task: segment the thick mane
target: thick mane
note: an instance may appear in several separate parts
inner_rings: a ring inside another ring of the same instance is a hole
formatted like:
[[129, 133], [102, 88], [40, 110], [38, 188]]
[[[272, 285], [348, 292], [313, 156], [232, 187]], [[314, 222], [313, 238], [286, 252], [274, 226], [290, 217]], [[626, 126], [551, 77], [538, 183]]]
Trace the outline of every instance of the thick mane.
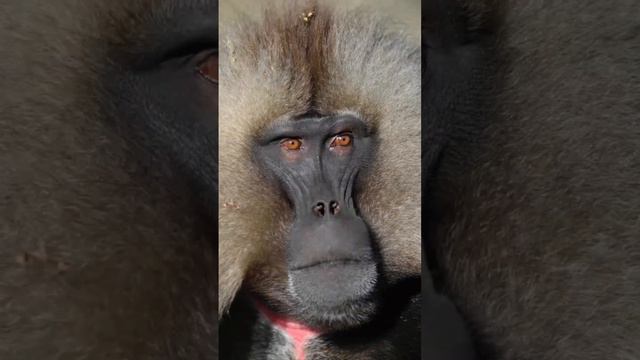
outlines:
[[[401, 264], [387, 263], [388, 270], [406, 273], [420, 273], [420, 207], [415, 195], [420, 191], [419, 163], [420, 119], [420, 47], [398, 33], [389, 32], [384, 21], [363, 10], [335, 11], [333, 7], [307, 2], [297, 2], [266, 11], [261, 20], [256, 21], [246, 18], [221, 26], [220, 69], [220, 181], [219, 306], [221, 315], [231, 302], [250, 268], [260, 261], [276, 264], [285, 261], [268, 261], [264, 256], [283, 245], [279, 241], [286, 222], [287, 205], [269, 185], [253, 168], [251, 158], [251, 140], [264, 128], [276, 121], [310, 113], [329, 115], [339, 113], [355, 113], [360, 115], [377, 136], [378, 146], [385, 148], [370, 169], [375, 176], [363, 177], [363, 192], [358, 202], [364, 216], [379, 237], [383, 254], [387, 251], [395, 253], [390, 259], [403, 260]], [[388, 214], [376, 209], [373, 199], [377, 203], [392, 204], [394, 213], [402, 213], [404, 217], [388, 221]], [[412, 169], [412, 175], [407, 176], [406, 169]], [[416, 145], [403, 147], [398, 141], [402, 143]]]

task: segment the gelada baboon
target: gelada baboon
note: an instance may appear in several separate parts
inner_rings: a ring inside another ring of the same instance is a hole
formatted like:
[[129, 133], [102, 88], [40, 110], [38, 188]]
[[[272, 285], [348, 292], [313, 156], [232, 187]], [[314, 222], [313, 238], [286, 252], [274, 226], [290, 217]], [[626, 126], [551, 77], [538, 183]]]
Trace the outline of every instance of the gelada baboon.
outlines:
[[10, 0], [0, 2], [0, 109], [0, 309], [0, 358], [4, 360], [25, 359], [217, 359], [217, 310], [215, 246], [217, 131], [217, 3], [213, 1]]
[[436, 286], [453, 298], [478, 341], [481, 359], [607, 359], [616, 360], [640, 358], [640, 53], [640, 8], [634, 0], [578, 1], [424, 1], [425, 76], [423, 86], [423, 146], [426, 186], [425, 201], [429, 264], [436, 272]]
[[221, 24], [220, 89], [219, 314], [223, 314], [220, 333], [221, 359], [419, 359], [421, 243], [420, 194], [420, 48], [398, 33], [388, 31], [383, 21], [365, 11], [336, 10], [325, 3], [291, 2], [267, 11], [260, 20], [243, 19]]

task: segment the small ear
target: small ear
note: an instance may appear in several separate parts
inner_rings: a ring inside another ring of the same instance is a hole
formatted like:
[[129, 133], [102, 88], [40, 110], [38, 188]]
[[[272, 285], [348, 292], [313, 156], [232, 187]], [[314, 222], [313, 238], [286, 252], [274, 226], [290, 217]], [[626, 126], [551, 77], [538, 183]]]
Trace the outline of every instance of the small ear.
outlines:
[[503, 0], [424, 0], [422, 6], [422, 33], [423, 45], [429, 48], [446, 48], [464, 44], [472, 41], [483, 34], [493, 32], [499, 23]]

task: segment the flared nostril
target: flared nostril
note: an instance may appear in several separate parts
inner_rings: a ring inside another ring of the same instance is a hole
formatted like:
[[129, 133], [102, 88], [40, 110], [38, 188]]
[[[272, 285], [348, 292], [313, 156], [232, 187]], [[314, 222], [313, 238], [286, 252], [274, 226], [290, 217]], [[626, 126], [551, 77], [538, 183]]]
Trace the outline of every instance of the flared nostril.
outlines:
[[340, 206], [338, 202], [336, 201], [331, 201], [329, 206], [329, 210], [330, 214], [335, 215], [340, 211]]
[[317, 203], [312, 207], [312, 211], [316, 216], [320, 217], [324, 217], [327, 211], [332, 215], [336, 215], [340, 212], [341, 208], [340, 204], [336, 201], [330, 201], [328, 205], [328, 206], [323, 202], [321, 201]]
[[322, 217], [325, 215], [325, 206], [323, 202], [318, 202], [317, 204], [313, 206], [312, 210], [317, 216]]

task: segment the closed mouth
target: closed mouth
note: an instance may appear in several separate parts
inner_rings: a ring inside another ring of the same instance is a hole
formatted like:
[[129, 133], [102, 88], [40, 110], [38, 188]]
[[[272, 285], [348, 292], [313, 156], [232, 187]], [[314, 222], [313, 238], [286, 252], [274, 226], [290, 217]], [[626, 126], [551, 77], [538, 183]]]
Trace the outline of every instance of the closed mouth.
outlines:
[[370, 263], [370, 260], [350, 259], [333, 259], [331, 260], [326, 260], [318, 261], [307, 264], [291, 268], [290, 267], [290, 271], [299, 271], [304, 270], [315, 267], [321, 266], [325, 267], [338, 266], [347, 266], [362, 265], [366, 265]]

